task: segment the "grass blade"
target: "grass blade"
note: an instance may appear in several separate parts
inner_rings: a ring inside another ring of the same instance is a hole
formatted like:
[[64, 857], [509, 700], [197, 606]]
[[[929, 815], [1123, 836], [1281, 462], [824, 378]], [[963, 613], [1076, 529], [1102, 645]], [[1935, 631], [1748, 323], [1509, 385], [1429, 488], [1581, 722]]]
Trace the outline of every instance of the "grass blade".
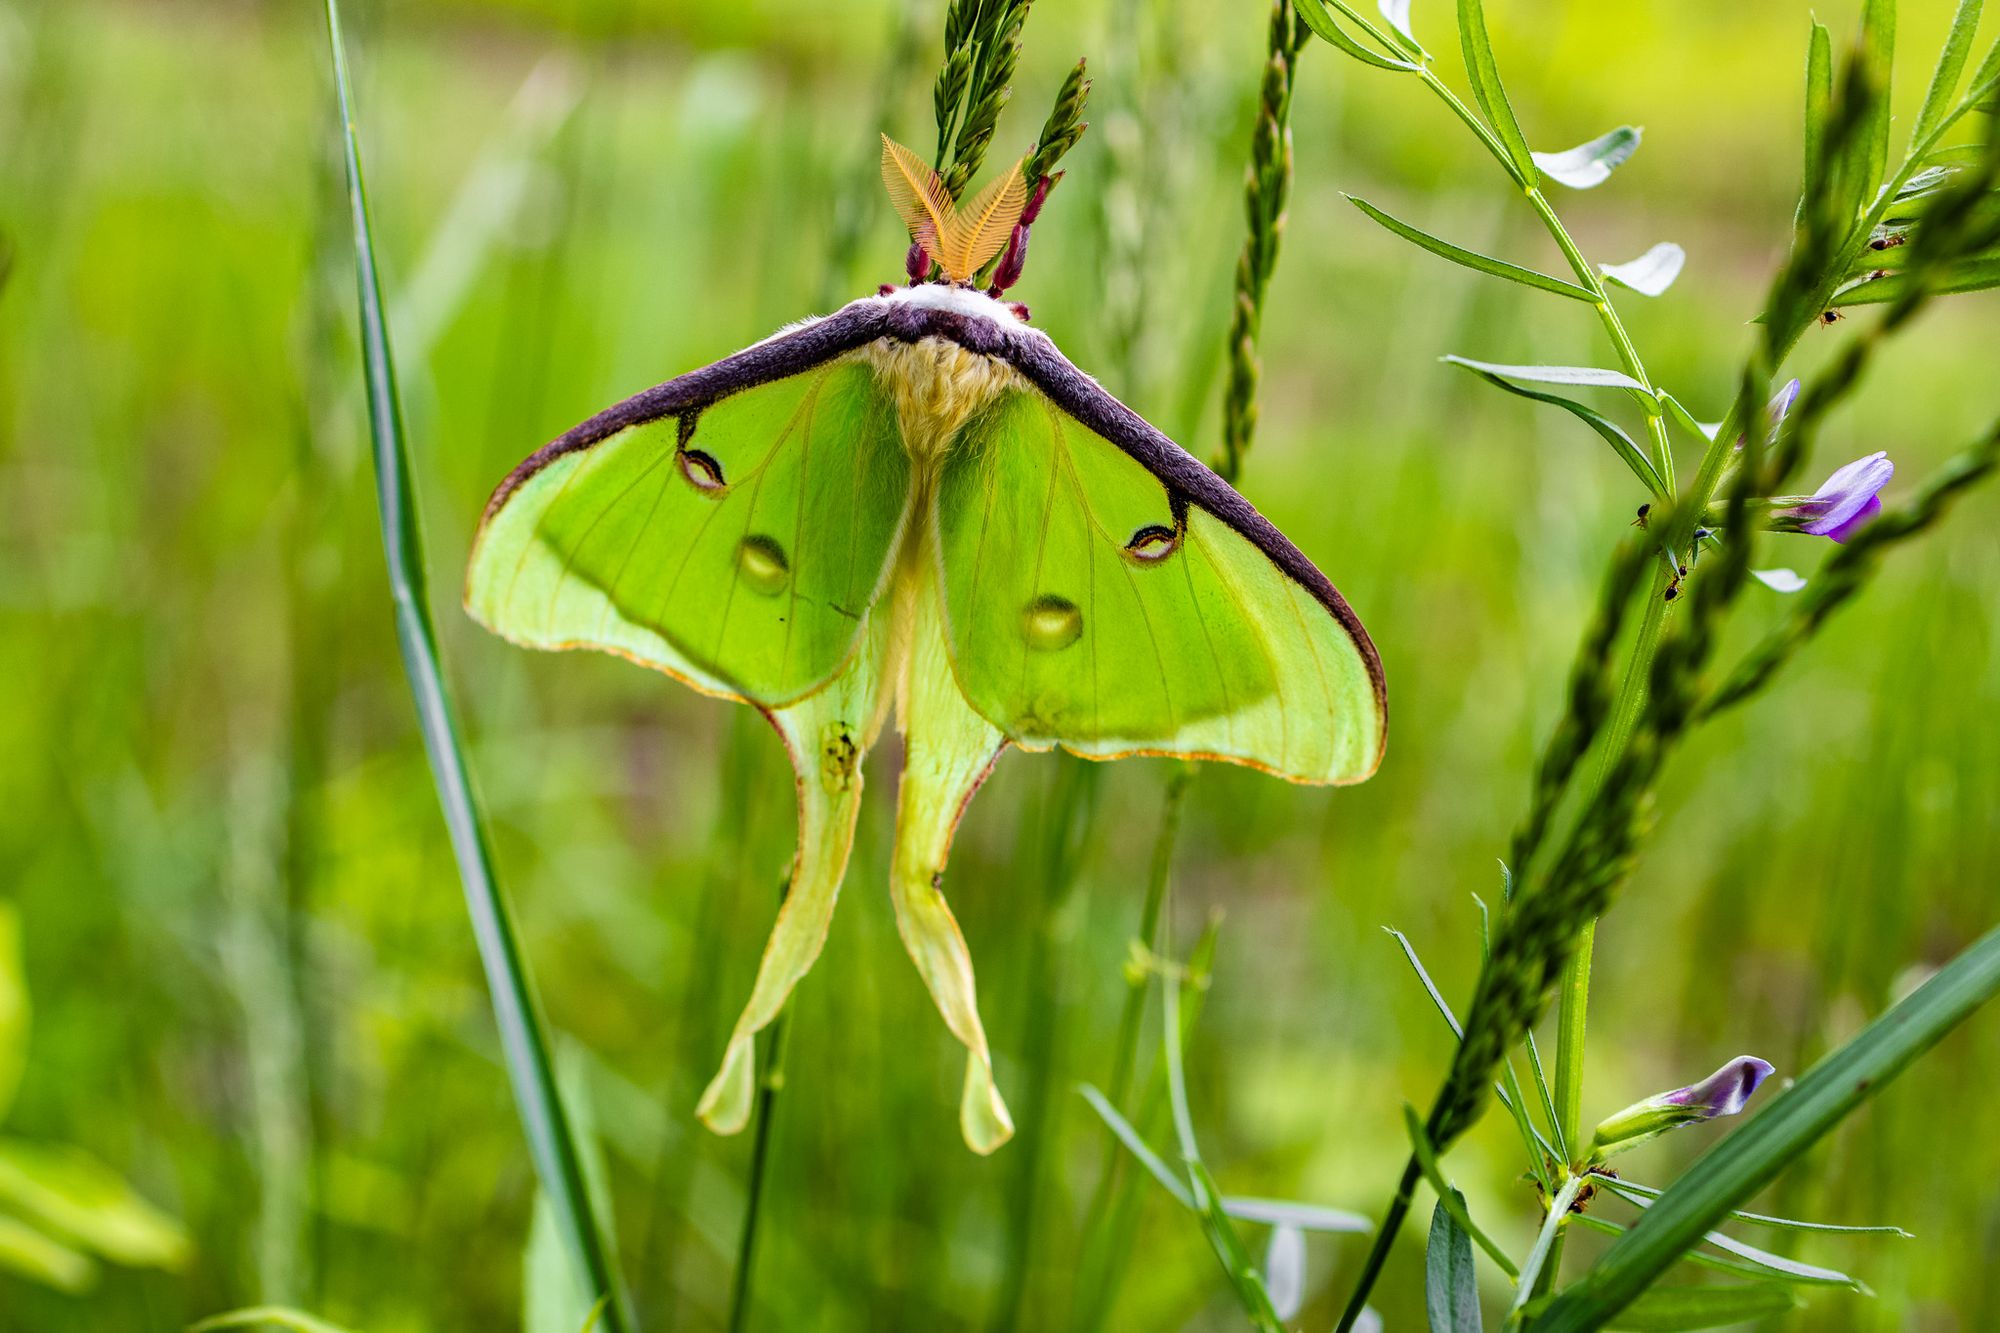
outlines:
[[1824, 1058], [1752, 1120], [1698, 1160], [1582, 1279], [1560, 1295], [1532, 1326], [1536, 1333], [1578, 1333], [1598, 1327], [1627, 1307], [1677, 1258], [1693, 1247], [1739, 1203], [1756, 1192], [1866, 1100], [2000, 990], [2000, 928], [1993, 929], [1833, 1054]]
[[1082, 1084], [1078, 1090], [1112, 1132], [1165, 1190], [1182, 1206], [1192, 1209], [1194, 1204], [1185, 1187], [1173, 1174], [1168, 1166], [1099, 1090], [1088, 1084]]
[[1595, 295], [1581, 286], [1502, 260], [1463, 248], [1424, 232], [1390, 215], [1358, 197], [1348, 196], [1349, 200], [1366, 215], [1391, 232], [1432, 253], [1468, 268], [1527, 286], [1588, 303], [1596, 303]]
[[621, 1333], [630, 1326], [603, 1239], [587, 1198], [580, 1156], [558, 1091], [553, 1064], [514, 927], [498, 886], [484, 819], [472, 791], [454, 710], [446, 691], [428, 603], [417, 514], [387, 321], [376, 264], [337, 0], [327, 0], [327, 21], [341, 118], [354, 247], [367, 404], [386, 562], [393, 598], [397, 635], [434, 781], [456, 858], [511, 1083], [540, 1184], [550, 1201], [580, 1285], [594, 1297], [610, 1296], [603, 1323], [609, 1333]]
[[1463, 55], [1475, 98], [1507, 150], [1518, 178], [1524, 187], [1534, 187], [1539, 179], [1537, 166], [1501, 82], [1492, 50], [1480, 0], [1458, 0], [1457, 11]]

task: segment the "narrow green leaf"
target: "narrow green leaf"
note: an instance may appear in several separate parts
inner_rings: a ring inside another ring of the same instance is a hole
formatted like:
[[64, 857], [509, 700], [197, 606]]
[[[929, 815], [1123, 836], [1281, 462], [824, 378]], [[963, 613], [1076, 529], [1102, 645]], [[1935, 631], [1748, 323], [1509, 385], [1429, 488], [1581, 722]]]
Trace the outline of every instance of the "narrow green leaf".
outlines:
[[1643, 1333], [1672, 1333], [1747, 1323], [1790, 1312], [1802, 1304], [1793, 1290], [1773, 1283], [1739, 1286], [1660, 1287], [1648, 1292], [1607, 1326], [1612, 1329]]
[[1550, 153], [1533, 153], [1533, 161], [1543, 173], [1569, 188], [1580, 190], [1593, 188], [1608, 179], [1612, 172], [1630, 158], [1640, 147], [1643, 131], [1640, 127], [1622, 126], [1595, 139], [1569, 149]]
[[1083, 1083], [1078, 1090], [1120, 1141], [1165, 1190], [1182, 1206], [1192, 1209], [1194, 1204], [1186, 1189], [1174, 1175], [1168, 1166], [1097, 1088]]
[[1406, 936], [1399, 930], [1385, 926], [1384, 931], [1397, 941], [1410, 965], [1432, 1001], [1456, 1037], [1463, 1039], [1463, 1030], [1448, 1004], [1424, 967]]
[[1949, 109], [1961, 75], [1970, 53], [1972, 41], [1981, 16], [1983, 0], [1960, 0], [1921, 109], [1912, 127], [1911, 140], [1912, 145], [1922, 143], [1943, 118]]
[[[1476, 1269], [1469, 1235], [1455, 1223], [1451, 1210], [1441, 1200], [1434, 1209], [1426, 1246], [1426, 1305], [1430, 1333], [1482, 1333], [1483, 1327], [1477, 1289]], [[1458, 1210], [1465, 1211], [1464, 1197], [1453, 1190]]]
[[1805, 162], [1803, 196], [1812, 199], [1823, 187], [1827, 165], [1824, 160], [1826, 132], [1832, 105], [1832, 61], [1830, 32], [1815, 19], [1810, 27], [1804, 106], [1804, 146]]
[[1892, 79], [1897, 13], [1896, 0], [1864, 0], [1860, 60], [1864, 62], [1872, 100], [1855, 143], [1861, 170], [1857, 185], [1862, 189], [1856, 204], [1863, 207], [1872, 201], [1887, 169], [1890, 133]]
[[1475, 1224], [1459, 1193], [1445, 1178], [1436, 1157], [1435, 1148], [1421, 1118], [1414, 1108], [1406, 1103], [1404, 1108], [1407, 1133], [1420, 1169], [1442, 1206], [1452, 1211], [1455, 1223], [1511, 1278], [1518, 1274], [1511, 1258]]
[[[1496, 387], [1525, 398], [1561, 408], [1583, 421], [1603, 438], [1657, 499], [1671, 499], [1670, 491], [1645, 452], [1617, 425], [1585, 405], [1559, 395], [1543, 393], [1511, 382], [1513, 377], [1543, 382], [1629, 388], [1644, 394], [1643, 387], [1619, 372], [1586, 368], [1498, 366], [1449, 355], [1443, 360], [1471, 369]], [[1576, 376], [1580, 378], [1554, 378], [1558, 375]]]
[[1364, 46], [1338, 24], [1322, 0], [1293, 0], [1296, 9], [1310, 30], [1316, 35], [1352, 57], [1377, 68], [1406, 72], [1419, 68], [1410, 62], [1378, 53]]
[[1712, 442], [1720, 423], [1705, 423], [1699, 420], [1669, 392], [1661, 391], [1658, 396], [1668, 418], [1705, 443]]
[[1515, 264], [1460, 247], [1424, 232], [1386, 213], [1359, 197], [1347, 196], [1351, 202], [1365, 214], [1391, 232], [1432, 253], [1474, 270], [1541, 290], [1595, 304], [1596, 295], [1581, 286]]
[[1913, 992], [1816, 1065], [1752, 1119], [1701, 1157], [1577, 1283], [1562, 1293], [1532, 1326], [1536, 1333], [1581, 1333], [1599, 1327], [1632, 1303], [1677, 1258], [1695, 1246], [1740, 1203], [1754, 1194], [1931, 1046], [2000, 991], [2000, 928], [1995, 928], [1960, 954]]
[[429, 608], [422, 545], [394, 361], [375, 255], [353, 101], [337, 0], [325, 4], [349, 195], [367, 406], [383, 540], [399, 644], [433, 778], [457, 864], [513, 1091], [540, 1185], [547, 1192], [580, 1283], [592, 1293], [612, 1296], [603, 1322], [609, 1333], [625, 1333], [630, 1324], [608, 1246], [589, 1207], [578, 1150], [558, 1092], [553, 1065], [516, 932], [498, 885], [484, 816], [473, 795], [454, 708], [446, 691]]
[[1506, 94], [1498, 72], [1487, 29], [1481, 0], [1458, 0], [1457, 9], [1462, 49], [1474, 97], [1507, 150], [1523, 187], [1533, 187], [1539, 180], [1536, 163]]
[[[1926, 283], [1928, 291], [1939, 295], [1958, 294], [1990, 289], [2000, 285], [2000, 255], [1983, 255], [1959, 261], [1947, 267], [1942, 275], [1931, 276]], [[1900, 270], [1886, 270], [1878, 277], [1865, 277], [1838, 290], [1828, 304], [1835, 309], [1894, 301], [1903, 296], [1910, 285], [1909, 275]]]
[[[1901, 1227], [1890, 1225], [1849, 1225], [1814, 1222], [1751, 1212], [1732, 1210], [1729, 1216], [1734, 1220], [1773, 1228], [1832, 1233], [1890, 1235], [1906, 1239], [1915, 1239], [1914, 1234]], [[1618, 1178], [1619, 1192], [1635, 1193], [1650, 1199], [1659, 1197], [1664, 1191], [1659, 1188], [1644, 1185], [1622, 1175]]]
[[1628, 389], [1648, 399], [1651, 395], [1639, 381], [1620, 371], [1605, 368], [1488, 363], [1454, 355], [1448, 355], [1440, 359], [1446, 362], [1511, 380], [1564, 385]]
[[1685, 251], [1674, 242], [1660, 242], [1636, 259], [1622, 264], [1600, 265], [1600, 272], [1608, 279], [1630, 290], [1646, 296], [1658, 296], [1664, 293], [1678, 277], [1685, 263]]
[[[1771, 1253], [1736, 1239], [1722, 1232], [1712, 1230], [1705, 1234], [1704, 1242], [1745, 1261], [1754, 1269], [1797, 1283], [1845, 1286], [1866, 1291], [1864, 1284], [1848, 1274]], [[1651, 1206], [1651, 1199], [1635, 1191], [1629, 1191], [1618, 1178], [1598, 1176], [1597, 1180], [1601, 1187], [1643, 1210]]]
[[1278, 1226], [1290, 1226], [1300, 1230], [1331, 1233], [1364, 1233], [1372, 1230], [1373, 1222], [1363, 1215], [1334, 1208], [1277, 1200], [1239, 1196], [1225, 1196], [1222, 1200], [1223, 1212], [1235, 1219]]
[[1554, 1104], [1551, 1083], [1546, 1073], [1535, 1036], [1532, 1032], [1524, 1033], [1524, 1043], [1541, 1106], [1548, 1123], [1557, 1133], [1557, 1152], [1562, 1161], [1570, 1160], [1567, 1146], [1561, 1134], [1560, 1120]]
[[348, 1333], [344, 1329], [298, 1310], [279, 1306], [261, 1306], [226, 1312], [200, 1320], [189, 1327], [189, 1333], [217, 1333], [221, 1330], [254, 1328], [273, 1326], [297, 1333]]

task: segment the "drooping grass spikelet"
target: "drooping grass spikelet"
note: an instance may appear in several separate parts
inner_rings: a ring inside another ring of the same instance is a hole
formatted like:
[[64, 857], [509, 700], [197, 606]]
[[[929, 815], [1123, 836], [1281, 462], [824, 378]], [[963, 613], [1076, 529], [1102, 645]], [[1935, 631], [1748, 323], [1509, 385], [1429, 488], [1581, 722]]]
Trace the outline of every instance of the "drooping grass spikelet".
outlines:
[[1289, 120], [1297, 60], [1310, 32], [1287, 0], [1273, 0], [1270, 11], [1268, 48], [1253, 133], [1251, 160], [1246, 170], [1245, 201], [1248, 234], [1238, 263], [1228, 339], [1229, 377], [1225, 392], [1222, 448], [1216, 462], [1217, 472], [1234, 482], [1256, 430], [1261, 363], [1257, 349], [1264, 298], [1277, 259], [1293, 168]]

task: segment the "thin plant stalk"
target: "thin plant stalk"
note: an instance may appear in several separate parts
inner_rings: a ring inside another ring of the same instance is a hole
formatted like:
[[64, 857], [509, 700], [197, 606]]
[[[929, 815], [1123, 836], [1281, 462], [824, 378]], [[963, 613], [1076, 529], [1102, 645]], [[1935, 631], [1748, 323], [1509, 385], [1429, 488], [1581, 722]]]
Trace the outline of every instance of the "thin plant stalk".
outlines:
[[[1103, 1323], [1123, 1236], [1110, 1222], [1125, 1181], [1124, 1156], [1114, 1132], [1107, 1127], [1105, 1137], [1105, 1165], [1094, 1189], [1081, 1233], [1086, 1250], [1078, 1271], [1082, 1279], [1076, 1310], [1076, 1327], [1094, 1329]], [[1168, 777], [1160, 818], [1149, 862], [1149, 872], [1136, 946], [1157, 953], [1160, 927], [1176, 841], [1194, 769], [1183, 763]], [[1129, 970], [1106, 1095], [1112, 1106], [1130, 1118], [1132, 1109], [1127, 1106], [1151, 974], [1135, 966]]]
[[337, 0], [327, 0], [326, 13], [340, 113], [353, 232], [366, 395], [383, 540], [398, 641], [425, 748], [457, 863], [511, 1083], [533, 1161], [582, 1290], [605, 1302], [600, 1321], [605, 1333], [622, 1333], [634, 1327], [612, 1266], [611, 1253], [588, 1201], [579, 1151], [557, 1087], [553, 1064], [517, 933], [498, 885], [484, 817], [472, 790], [454, 709], [446, 690], [428, 601], [415, 497], [385, 311], [376, 264]]
[[[730, 1333], [743, 1333], [749, 1326], [752, 1285], [762, 1209], [776, 1101], [784, 1081], [784, 1065], [789, 1009], [781, 1009], [764, 1034], [764, 1050], [759, 1057], [759, 1068], [763, 1071], [753, 1111], [753, 1139], [746, 1202], [733, 1277], [729, 1323]], [[780, 889], [779, 900], [781, 911], [791, 885], [788, 878]]]

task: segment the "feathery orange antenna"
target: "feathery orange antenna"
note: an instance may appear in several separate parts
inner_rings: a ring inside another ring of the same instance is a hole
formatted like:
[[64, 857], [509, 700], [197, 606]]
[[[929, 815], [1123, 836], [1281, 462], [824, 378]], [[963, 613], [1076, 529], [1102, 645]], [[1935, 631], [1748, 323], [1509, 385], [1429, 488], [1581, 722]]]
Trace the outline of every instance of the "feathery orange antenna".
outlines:
[[950, 281], [967, 285], [976, 272], [1001, 253], [1029, 200], [1023, 169], [1025, 158], [984, 188], [962, 210], [952, 202], [938, 174], [915, 153], [884, 134], [883, 139], [882, 176], [891, 201], [916, 243], [939, 264]]

